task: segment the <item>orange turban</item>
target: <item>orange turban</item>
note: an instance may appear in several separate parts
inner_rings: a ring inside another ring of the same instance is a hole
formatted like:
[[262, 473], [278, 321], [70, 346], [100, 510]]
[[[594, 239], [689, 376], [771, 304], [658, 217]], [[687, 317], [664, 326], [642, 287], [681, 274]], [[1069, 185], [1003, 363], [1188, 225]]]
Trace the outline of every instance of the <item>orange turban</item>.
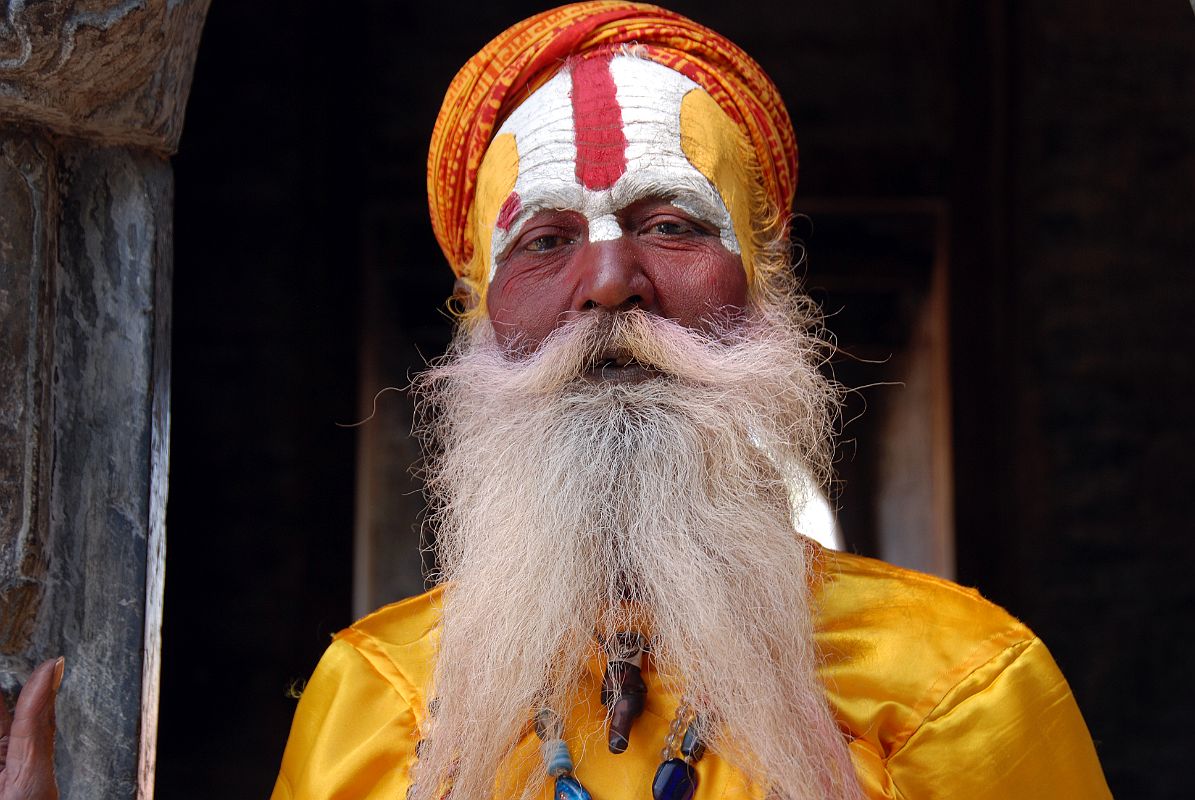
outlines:
[[568, 57], [623, 44], [637, 44], [637, 53], [687, 76], [704, 89], [743, 132], [753, 147], [767, 198], [782, 214], [789, 211], [795, 191], [797, 168], [796, 138], [787, 111], [774, 84], [752, 58], [721, 35], [680, 15], [654, 6], [613, 0], [595, 0], [558, 7], [526, 19], [503, 32], [466, 63], [451, 83], [434, 127], [428, 161], [428, 191], [433, 230], [456, 275], [464, 274], [474, 253], [469, 216], [473, 204], [478, 170], [495, 129], [526, 97], [555, 74]]

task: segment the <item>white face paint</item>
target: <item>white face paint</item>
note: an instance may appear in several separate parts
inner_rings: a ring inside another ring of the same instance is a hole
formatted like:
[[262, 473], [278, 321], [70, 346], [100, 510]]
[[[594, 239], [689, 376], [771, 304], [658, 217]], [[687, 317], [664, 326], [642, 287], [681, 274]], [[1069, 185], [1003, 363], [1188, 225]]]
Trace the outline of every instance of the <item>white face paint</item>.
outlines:
[[[518, 153], [518, 173], [514, 187], [492, 232], [488, 278], [492, 281], [497, 265], [529, 219], [540, 211], [563, 210], [579, 212], [587, 221], [589, 242], [615, 240], [624, 233], [617, 214], [632, 204], [651, 197], [666, 199], [695, 220], [717, 229], [724, 248], [737, 255], [742, 254], [730, 214], [716, 187], [692, 164], [681, 147], [681, 102], [690, 91], [704, 91], [694, 81], [664, 66], [634, 56], [616, 55], [607, 62], [597, 58], [558, 73], [523, 102], [503, 124], [496, 135], [513, 134]], [[621, 126], [621, 137], [611, 129], [614, 124]], [[586, 73], [574, 82], [577, 71]]]

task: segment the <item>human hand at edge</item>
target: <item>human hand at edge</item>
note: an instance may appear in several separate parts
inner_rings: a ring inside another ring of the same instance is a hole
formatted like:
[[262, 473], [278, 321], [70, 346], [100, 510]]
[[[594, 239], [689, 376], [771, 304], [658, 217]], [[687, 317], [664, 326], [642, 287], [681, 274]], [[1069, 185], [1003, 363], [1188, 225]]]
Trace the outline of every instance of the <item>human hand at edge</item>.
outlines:
[[14, 712], [10, 715], [5, 704], [0, 700], [0, 800], [58, 800], [59, 795], [54, 770], [55, 703], [64, 668], [64, 658], [60, 657], [42, 662], [34, 671], [20, 693]]

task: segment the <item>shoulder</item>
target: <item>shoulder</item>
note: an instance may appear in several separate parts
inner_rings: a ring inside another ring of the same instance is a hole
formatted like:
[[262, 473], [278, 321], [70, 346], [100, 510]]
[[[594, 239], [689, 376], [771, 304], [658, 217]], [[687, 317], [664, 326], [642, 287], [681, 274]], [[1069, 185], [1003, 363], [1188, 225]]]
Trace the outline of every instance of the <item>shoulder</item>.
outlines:
[[966, 655], [961, 650], [986, 650], [985, 642], [997, 648], [1034, 639], [1030, 629], [1002, 608], [983, 598], [978, 591], [938, 577], [895, 566], [878, 560], [845, 553], [825, 551], [817, 574], [820, 580], [815, 592], [819, 629], [829, 634], [867, 629], [872, 633], [871, 642], [875, 647], [890, 648], [894, 652], [911, 646], [924, 654], [927, 647], [939, 649], [943, 657], [953, 660]]
[[277, 800], [313, 800], [330, 797], [403, 796], [421, 730], [426, 726], [426, 703], [423, 691], [430, 673], [439, 616], [439, 592], [435, 591], [381, 608], [336, 634], [303, 690], [294, 717], [273, 796]]
[[997, 670], [1013, 660], [1036, 640], [1031, 630], [1000, 607], [986, 600], [975, 590], [932, 576], [846, 553], [825, 552], [820, 567], [820, 581], [815, 591], [816, 634], [823, 659], [822, 676], [832, 701], [858, 716], [851, 724], [873, 729], [882, 723], [893, 740], [912, 731], [937, 708], [960, 681], [982, 669]]
[[423, 688], [429, 680], [438, 639], [442, 590], [438, 589], [385, 606], [360, 619], [335, 635], [333, 644], [353, 648], [377, 674], [389, 683], [414, 707], [423, 710]]
[[336, 635], [337, 639], [346, 637], [351, 638], [363, 637], [381, 644], [400, 646], [409, 645], [433, 635], [439, 624], [441, 610], [443, 587], [437, 587], [427, 592], [386, 605], [363, 617]]
[[1043, 643], [1020, 621], [973, 590], [942, 579], [854, 555], [826, 552], [821, 561], [816, 595], [816, 633], [823, 660], [819, 671], [833, 712], [852, 737], [851, 749], [860, 777], [871, 796], [922, 796], [953, 786], [946, 796], [1039, 798], [1069, 796], [1106, 797], [1107, 792], [1089, 735], [1066, 682]]

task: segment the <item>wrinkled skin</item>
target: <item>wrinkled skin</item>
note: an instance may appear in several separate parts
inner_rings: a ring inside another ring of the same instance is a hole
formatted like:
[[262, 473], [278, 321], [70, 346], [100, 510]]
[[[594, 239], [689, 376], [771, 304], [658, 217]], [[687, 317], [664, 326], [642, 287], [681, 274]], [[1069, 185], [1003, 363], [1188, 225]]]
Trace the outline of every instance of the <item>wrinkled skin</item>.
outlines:
[[614, 311], [637, 307], [695, 329], [705, 329], [712, 316], [740, 311], [747, 303], [747, 281], [740, 256], [725, 249], [715, 228], [686, 214], [665, 199], [648, 198], [622, 209], [618, 216], [624, 235], [609, 241], [589, 242], [584, 216], [572, 211], [544, 211], [529, 219], [505, 254], [501, 254], [487, 296], [487, 309], [499, 341], [514, 351], [532, 352], [558, 326], [579, 314], [594, 310]]
[[19, 695], [14, 712], [10, 715], [5, 705], [0, 702], [0, 800], [55, 800], [59, 797], [53, 765], [55, 726], [55, 703], [64, 663], [62, 659], [45, 661], [36, 668]]

